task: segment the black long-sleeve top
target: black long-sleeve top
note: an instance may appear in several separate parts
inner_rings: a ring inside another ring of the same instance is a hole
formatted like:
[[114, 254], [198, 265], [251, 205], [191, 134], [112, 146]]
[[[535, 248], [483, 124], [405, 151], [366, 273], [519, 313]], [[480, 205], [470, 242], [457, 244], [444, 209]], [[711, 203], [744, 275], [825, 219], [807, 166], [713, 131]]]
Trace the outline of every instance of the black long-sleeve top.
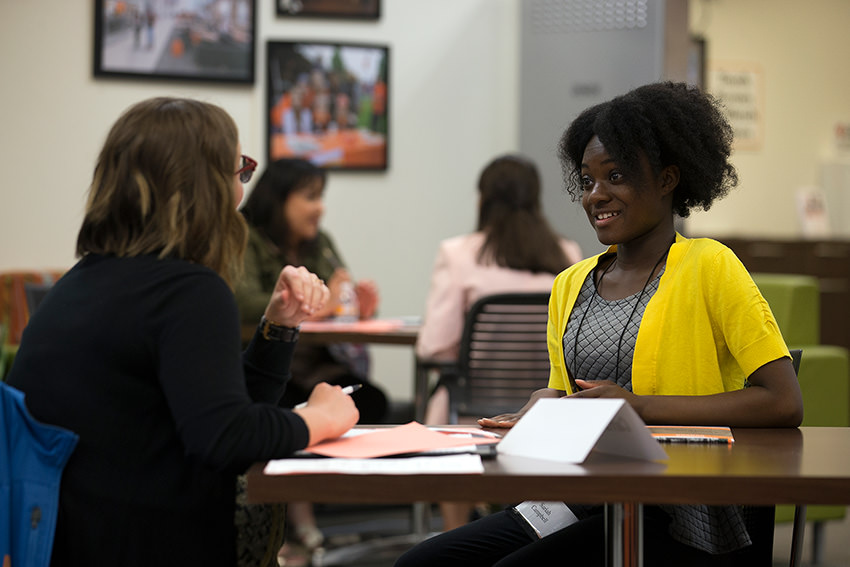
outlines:
[[253, 462], [286, 456], [308, 444], [309, 432], [300, 416], [276, 406], [288, 380], [293, 344], [265, 341], [259, 336], [241, 353], [239, 315], [232, 292], [214, 271], [185, 261], [152, 257], [119, 258], [90, 255], [81, 260], [55, 285], [28, 323], [8, 381], [25, 393], [26, 404], [36, 419], [72, 430], [81, 439], [64, 472], [52, 565], [229, 565], [235, 564], [233, 516], [236, 475]]

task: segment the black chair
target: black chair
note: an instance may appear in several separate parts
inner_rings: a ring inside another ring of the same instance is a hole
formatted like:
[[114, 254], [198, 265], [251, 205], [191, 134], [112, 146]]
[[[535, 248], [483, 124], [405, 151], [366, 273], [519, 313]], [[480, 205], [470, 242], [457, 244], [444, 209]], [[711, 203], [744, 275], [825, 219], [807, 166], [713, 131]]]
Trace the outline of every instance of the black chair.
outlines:
[[530, 393], [548, 385], [550, 368], [546, 334], [548, 319], [549, 292], [541, 293], [509, 293], [485, 296], [474, 303], [467, 314], [461, 341], [456, 376], [446, 381], [450, 394], [450, 417], [454, 423], [462, 416], [482, 417], [517, 411], [528, 401]]
[[40, 283], [26, 282], [24, 286], [28, 311], [31, 316], [36, 310], [52, 287], [52, 283], [48, 284]]

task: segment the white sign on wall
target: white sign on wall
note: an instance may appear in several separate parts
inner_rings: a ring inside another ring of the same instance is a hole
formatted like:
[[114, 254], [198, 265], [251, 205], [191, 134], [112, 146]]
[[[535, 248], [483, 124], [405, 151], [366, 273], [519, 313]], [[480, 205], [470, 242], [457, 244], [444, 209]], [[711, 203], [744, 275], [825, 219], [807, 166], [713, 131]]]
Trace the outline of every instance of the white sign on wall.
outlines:
[[708, 91], [720, 100], [724, 105], [727, 117], [734, 130], [735, 141], [734, 145], [737, 150], [761, 150], [764, 132], [763, 109], [763, 76], [758, 66], [744, 64], [712, 63], [708, 78]]

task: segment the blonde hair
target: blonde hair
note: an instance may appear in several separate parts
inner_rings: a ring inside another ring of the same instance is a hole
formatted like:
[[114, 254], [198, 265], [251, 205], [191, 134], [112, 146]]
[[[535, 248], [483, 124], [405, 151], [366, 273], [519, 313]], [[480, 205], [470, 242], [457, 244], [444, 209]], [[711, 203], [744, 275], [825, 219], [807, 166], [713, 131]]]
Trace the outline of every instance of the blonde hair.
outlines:
[[217, 272], [232, 288], [241, 274], [247, 231], [245, 221], [237, 211], [234, 192], [234, 177], [238, 137], [237, 128], [229, 115], [218, 106], [190, 99], [154, 98], [138, 103], [128, 109], [114, 124], [99, 155], [89, 193], [85, 215], [78, 237], [76, 250], [78, 257], [91, 253], [126, 257], [155, 254], [161, 258], [174, 257], [204, 265]]

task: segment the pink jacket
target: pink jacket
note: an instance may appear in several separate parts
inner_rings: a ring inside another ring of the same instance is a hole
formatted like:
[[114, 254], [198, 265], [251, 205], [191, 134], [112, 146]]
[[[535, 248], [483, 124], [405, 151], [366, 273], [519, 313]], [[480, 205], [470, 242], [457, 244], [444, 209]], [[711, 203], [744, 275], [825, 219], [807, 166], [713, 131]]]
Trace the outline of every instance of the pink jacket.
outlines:
[[[494, 265], [482, 265], [477, 262], [477, 255], [484, 241], [484, 233], [475, 233], [454, 237], [441, 242], [432, 274], [431, 283], [426, 305], [426, 312], [416, 347], [418, 357], [441, 360], [455, 360], [458, 355], [465, 315], [472, 304], [482, 296], [499, 293], [550, 291], [556, 274], [535, 273], [510, 269]], [[561, 239], [561, 244], [569, 262], [574, 263], [582, 259], [581, 250], [575, 242]]]

